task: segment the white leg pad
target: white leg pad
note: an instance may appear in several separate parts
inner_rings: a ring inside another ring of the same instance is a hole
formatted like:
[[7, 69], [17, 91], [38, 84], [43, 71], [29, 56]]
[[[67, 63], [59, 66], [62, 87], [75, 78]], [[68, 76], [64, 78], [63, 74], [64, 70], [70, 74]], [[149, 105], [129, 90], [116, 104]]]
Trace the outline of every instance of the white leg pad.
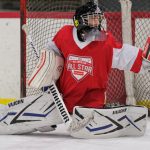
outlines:
[[[146, 128], [147, 118], [148, 112], [147, 108], [143, 107], [135, 106], [125, 106], [121, 107], [108, 109], [93, 109], [77, 107], [74, 108], [73, 119], [73, 123], [78, 124], [82, 127], [77, 129], [79, 130], [76, 130], [72, 129], [71, 132], [71, 136], [78, 138], [111, 138], [123, 136], [140, 136], [144, 135]], [[82, 121], [86, 118], [90, 118], [88, 122], [87, 121], [85, 125], [85, 120], [84, 122], [84, 126], [82, 125]]]
[[1, 110], [0, 127], [0, 134], [20, 134], [32, 132], [36, 131], [41, 128], [43, 127], [60, 124], [63, 123], [63, 122], [60, 116], [52, 99], [50, 94], [45, 94], [31, 96], [24, 98], [22, 98], [11, 103], [10, 103], [6, 106], [1, 107], [0, 112]]

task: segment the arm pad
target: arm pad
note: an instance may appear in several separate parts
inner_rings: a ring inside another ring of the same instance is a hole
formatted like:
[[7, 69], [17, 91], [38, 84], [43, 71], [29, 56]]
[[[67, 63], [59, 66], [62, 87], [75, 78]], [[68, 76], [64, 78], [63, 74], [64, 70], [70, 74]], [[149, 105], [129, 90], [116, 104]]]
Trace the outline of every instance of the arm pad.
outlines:
[[39, 62], [37, 64], [35, 68], [28, 81], [28, 85], [35, 88], [41, 88], [45, 86], [49, 86], [50, 85], [52, 81], [56, 81], [60, 76], [63, 68], [64, 62], [63, 58], [62, 57], [55, 54], [56, 53], [52, 51], [42, 50], [40, 54]]

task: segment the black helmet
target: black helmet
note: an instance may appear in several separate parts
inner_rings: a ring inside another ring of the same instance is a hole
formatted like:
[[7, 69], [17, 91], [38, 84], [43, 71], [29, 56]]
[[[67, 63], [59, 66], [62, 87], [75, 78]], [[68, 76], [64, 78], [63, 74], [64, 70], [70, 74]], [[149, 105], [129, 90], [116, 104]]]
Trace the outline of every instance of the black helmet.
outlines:
[[[101, 30], [101, 23], [103, 19], [104, 13], [103, 14], [103, 9], [98, 7], [99, 6], [95, 3], [93, 2], [95, 1], [91, 1], [89, 2], [88, 2], [84, 5], [76, 9], [76, 10], [73, 20], [74, 24], [77, 29], [78, 32], [82, 31], [81, 32], [85, 31], [88, 32], [92, 30], [90, 29], [96, 28], [100, 30]], [[88, 21], [90, 20], [88, 20], [90, 16], [93, 17], [97, 16], [99, 20], [99, 21], [98, 25], [94, 26], [95, 25], [90, 25]]]

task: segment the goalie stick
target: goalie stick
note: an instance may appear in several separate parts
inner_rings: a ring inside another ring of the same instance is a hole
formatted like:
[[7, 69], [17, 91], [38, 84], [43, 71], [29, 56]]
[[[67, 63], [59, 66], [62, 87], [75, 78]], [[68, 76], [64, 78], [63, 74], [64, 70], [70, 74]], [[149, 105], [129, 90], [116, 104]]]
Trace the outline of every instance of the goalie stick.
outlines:
[[[48, 88], [51, 94], [52, 94], [53, 100], [60, 115], [63, 121], [67, 127], [69, 127], [72, 121], [72, 120], [68, 111], [64, 103], [58, 90], [53, 80], [52, 83]], [[25, 33], [29, 43], [31, 46], [37, 58], [38, 59], [39, 59], [39, 55], [37, 49], [34, 44], [32, 38], [32, 37], [28, 29], [28, 27], [25, 23], [22, 27], [22, 28]]]

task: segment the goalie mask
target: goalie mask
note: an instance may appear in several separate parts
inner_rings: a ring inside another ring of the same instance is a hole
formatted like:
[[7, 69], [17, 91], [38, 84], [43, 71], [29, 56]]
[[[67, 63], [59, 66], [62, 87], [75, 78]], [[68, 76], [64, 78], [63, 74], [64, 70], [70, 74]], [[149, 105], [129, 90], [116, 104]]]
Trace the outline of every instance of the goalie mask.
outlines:
[[96, 31], [95, 30], [101, 31], [102, 26], [101, 25], [102, 21], [104, 17], [104, 14], [102, 8], [99, 8], [97, 4], [92, 1], [88, 2], [84, 5], [78, 8], [77, 9], [76, 11], [73, 19], [75, 27], [77, 28], [77, 32], [79, 40], [83, 41], [85, 40], [85, 36], [83, 39], [83, 34], [85, 35], [87, 33], [91, 32], [92, 30]]

